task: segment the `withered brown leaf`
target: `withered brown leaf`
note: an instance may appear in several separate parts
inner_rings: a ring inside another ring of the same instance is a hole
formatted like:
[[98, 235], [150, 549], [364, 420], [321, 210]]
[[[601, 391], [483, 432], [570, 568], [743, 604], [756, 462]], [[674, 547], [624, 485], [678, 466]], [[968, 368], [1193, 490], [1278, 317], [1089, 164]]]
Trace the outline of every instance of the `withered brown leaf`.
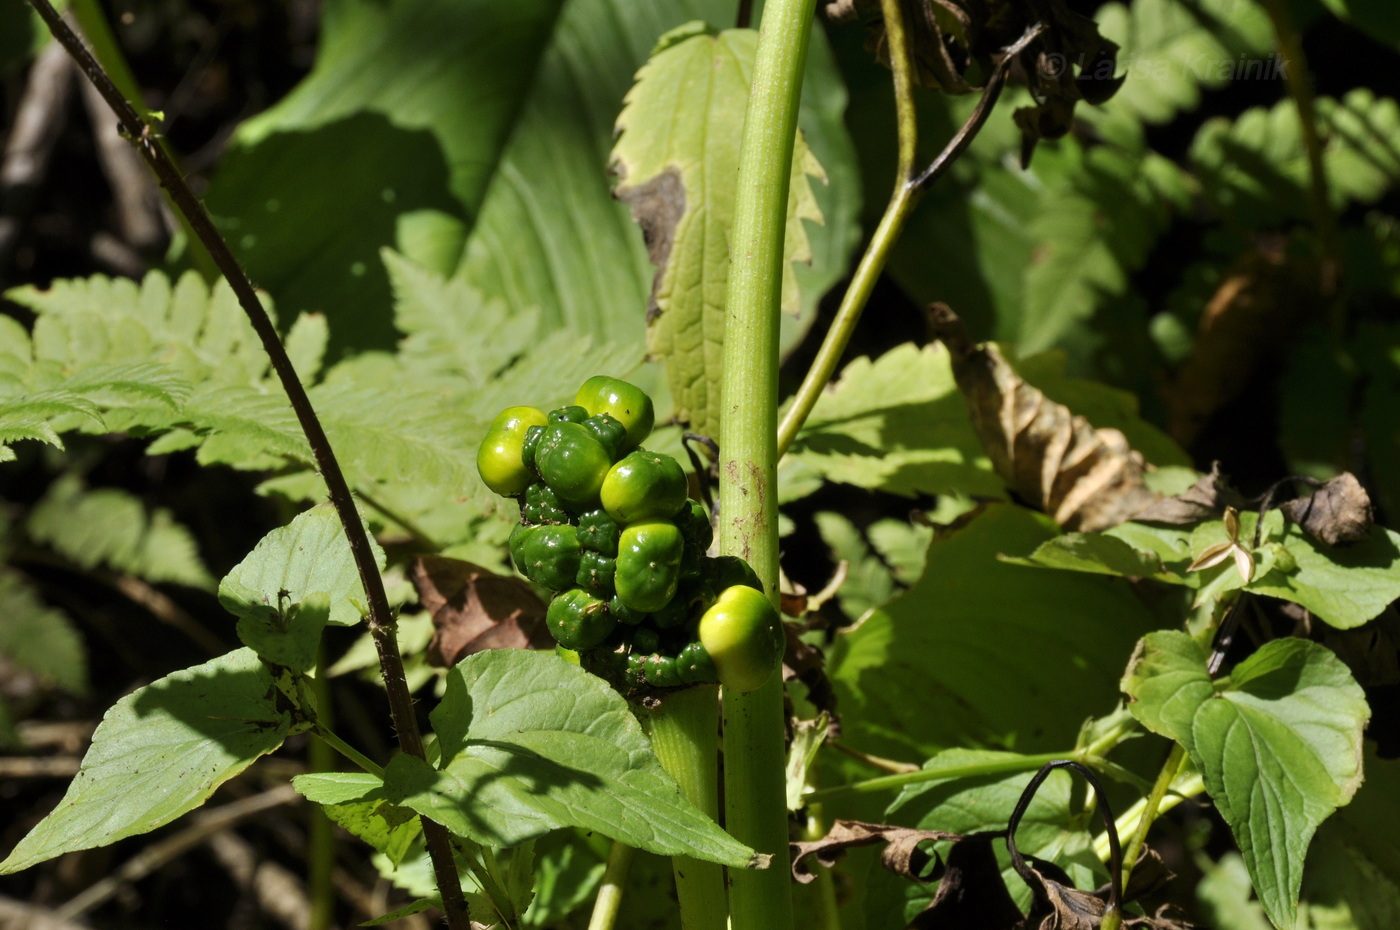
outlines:
[[1351, 472], [1344, 472], [1324, 483], [1310, 495], [1285, 502], [1280, 508], [1289, 519], [1299, 524], [1305, 532], [1329, 546], [1343, 545], [1361, 541], [1369, 537], [1374, 521], [1371, 501], [1365, 489]]
[[1132, 516], [1134, 521], [1178, 525], [1191, 525], [1215, 519], [1228, 507], [1233, 507], [1237, 510], [1247, 510], [1245, 499], [1229, 486], [1227, 477], [1221, 472], [1219, 462], [1214, 462], [1210, 472], [1202, 476], [1187, 490], [1177, 495], [1160, 499]]
[[825, 837], [815, 841], [790, 843], [793, 853], [792, 869], [793, 879], [803, 884], [810, 883], [815, 877], [810, 870], [809, 857], [815, 857], [818, 863], [829, 868], [833, 867], [842, 854], [849, 848], [883, 843], [887, 844], [881, 855], [881, 866], [912, 880], [926, 883], [936, 876], [926, 874], [930, 856], [918, 848], [921, 843], [928, 841], [960, 840], [961, 835], [940, 831], [929, 831], [849, 820], [836, 820]]
[[[1116, 74], [1118, 46], [1100, 34], [1096, 21], [1073, 10], [1062, 0], [900, 0], [914, 73], [919, 83], [952, 94], [965, 94], [982, 88], [1000, 61], [1029, 29], [1039, 27], [1040, 33], [1016, 55], [1036, 104], [1017, 110], [1013, 117], [1022, 134], [1022, 162], [1026, 165], [1038, 140], [1061, 137], [1071, 129], [1075, 106], [1080, 100], [1099, 105], [1113, 96], [1125, 79]], [[868, 46], [876, 58], [888, 66], [890, 51], [879, 0], [834, 0], [825, 6], [827, 16], [836, 21], [864, 20], [872, 30]]]
[[414, 564], [411, 576], [422, 603], [432, 614], [435, 631], [427, 650], [428, 663], [440, 667], [450, 667], [469, 655], [490, 649], [522, 649], [548, 646], [552, 642], [544, 622], [546, 607], [526, 582], [518, 578], [497, 575], [482, 567], [466, 561], [433, 555], [420, 557]]
[[929, 311], [933, 334], [948, 346], [955, 378], [967, 405], [972, 423], [999, 476], [1024, 500], [1048, 513], [1055, 521], [1070, 530], [1093, 531], [1119, 525], [1160, 499], [1143, 484], [1144, 461], [1117, 429], [1097, 429], [1020, 378], [994, 348], [972, 343], [960, 319], [948, 307], [936, 303]]

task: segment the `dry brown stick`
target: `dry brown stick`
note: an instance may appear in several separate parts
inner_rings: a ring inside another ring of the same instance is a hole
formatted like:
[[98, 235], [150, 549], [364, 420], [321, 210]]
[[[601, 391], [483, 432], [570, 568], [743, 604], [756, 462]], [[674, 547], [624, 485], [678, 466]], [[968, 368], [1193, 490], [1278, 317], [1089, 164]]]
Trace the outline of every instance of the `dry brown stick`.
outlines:
[[0, 897], [0, 930], [91, 930], [85, 925], [56, 918], [48, 909], [9, 898]]
[[139, 253], [147, 254], [159, 244], [165, 234], [160, 211], [161, 198], [141, 160], [116, 130], [105, 102], [92, 84], [85, 82], [81, 85], [83, 100], [95, 142], [98, 159], [112, 191], [116, 207], [117, 224], [123, 240]]
[[300, 796], [290, 784], [278, 786], [265, 792], [195, 815], [190, 825], [172, 836], [146, 847], [142, 852], [122, 865], [115, 873], [98, 881], [52, 912], [56, 919], [70, 922], [110, 898], [124, 886], [139, 880], [223, 830], [252, 815], [277, 806], [300, 801]]
[[289, 870], [277, 863], [260, 857], [252, 845], [231, 831], [223, 831], [209, 837], [208, 844], [214, 857], [225, 869], [240, 888], [253, 896], [261, 913], [273, 918], [289, 930], [305, 930], [309, 926], [310, 902], [297, 877]]
[[52, 46], [39, 55], [32, 67], [0, 163], [0, 271], [4, 267], [18, 239], [23, 222], [32, 207], [35, 195], [47, 171], [50, 154], [64, 125], [63, 117], [71, 85], [72, 67], [61, 47]]
[[[56, 38], [65, 47], [116, 114], [124, 130], [207, 249], [233, 291], [262, 344], [298, 418], [332, 502], [342, 522], [368, 605], [367, 623], [378, 652], [392, 719], [402, 751], [423, 760], [425, 753], [394, 632], [394, 622], [370, 542], [345, 479], [320, 422], [274, 326], [244, 269], [179, 171], [155, 140], [152, 130], [112, 82], [102, 68], [47, 0], [29, 0]], [[451, 930], [470, 930], [468, 906], [463, 896], [446, 828], [424, 817], [424, 837]]]

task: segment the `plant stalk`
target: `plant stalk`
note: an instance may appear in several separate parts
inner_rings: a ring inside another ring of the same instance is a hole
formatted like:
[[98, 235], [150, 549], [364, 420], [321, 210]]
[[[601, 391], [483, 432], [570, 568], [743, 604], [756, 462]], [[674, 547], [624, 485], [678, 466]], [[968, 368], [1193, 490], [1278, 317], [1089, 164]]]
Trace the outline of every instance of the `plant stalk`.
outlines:
[[[798, 108], [815, 0], [769, 0], [764, 9], [742, 141], [733, 225], [721, 386], [720, 551], [747, 559], [777, 607], [778, 577], [776, 472], [778, 337], [785, 225]], [[788, 824], [785, 790], [783, 682], [775, 673], [764, 687], [746, 694], [723, 690], [726, 827], [737, 839], [775, 858], [777, 865], [763, 871], [731, 870], [731, 919], [733, 930], [785, 930], [792, 927], [792, 907], [788, 869]]]
[[[311, 908], [307, 923], [308, 930], [328, 930], [333, 924], [335, 896], [333, 877], [335, 862], [335, 839], [332, 822], [320, 805], [312, 804], [308, 806], [307, 885]], [[326, 667], [324, 643], [317, 655], [317, 674], [310, 684], [315, 698], [318, 724], [329, 730], [335, 723], [329, 680], [324, 673]], [[331, 772], [335, 766], [333, 748], [323, 740], [311, 740], [308, 745], [308, 767], [311, 772]]]
[[970, 778], [1035, 770], [1050, 762], [1066, 759], [1080, 759], [1080, 753], [1057, 752], [1013, 757], [981, 762], [920, 769], [912, 772], [882, 776], [854, 783], [813, 791], [803, 799], [808, 803], [816, 803], [842, 797], [890, 790], [934, 780]]
[[632, 847], [615, 841], [609, 854], [602, 883], [597, 894], [588, 925], [587, 930], [611, 930], [615, 925], [622, 900], [627, 876], [635, 851]]
[[1124, 851], [1122, 885], [1126, 889], [1135, 864], [1145, 845], [1147, 836], [1153, 823], [1161, 810], [1163, 801], [1186, 759], [1186, 750], [1178, 743], [1174, 743], [1153, 787], [1144, 804], [1135, 830]]
[[895, 184], [889, 203], [852, 277], [825, 338], [779, 426], [777, 444], [778, 458], [785, 454], [835, 371], [913, 205], [917, 189], [913, 184], [917, 141], [917, 118], [914, 105], [912, 65], [899, 0], [881, 0], [892, 71], [898, 132], [898, 151]]
[[[156, 135], [47, 0], [30, 0], [31, 4], [113, 110], [128, 138], [147, 162], [232, 289], [261, 342], [293, 408], [344, 529], [369, 607], [367, 624], [376, 645], [393, 722], [403, 752], [424, 759], [425, 753], [394, 632], [394, 622], [368, 537], [343, 474], [324, 431], [275, 328], [243, 268], [178, 169], [157, 140]], [[461, 890], [446, 828], [425, 818], [423, 822], [424, 835], [451, 930], [469, 930], [470, 922], [466, 901]]]
[[[719, 821], [717, 744], [719, 696], [717, 685], [699, 685], [665, 695], [655, 708], [644, 711], [643, 719], [655, 752], [663, 767], [677, 782], [684, 797], [711, 818]], [[724, 877], [721, 865], [676, 855], [672, 860], [683, 930], [725, 930], [727, 914]]]

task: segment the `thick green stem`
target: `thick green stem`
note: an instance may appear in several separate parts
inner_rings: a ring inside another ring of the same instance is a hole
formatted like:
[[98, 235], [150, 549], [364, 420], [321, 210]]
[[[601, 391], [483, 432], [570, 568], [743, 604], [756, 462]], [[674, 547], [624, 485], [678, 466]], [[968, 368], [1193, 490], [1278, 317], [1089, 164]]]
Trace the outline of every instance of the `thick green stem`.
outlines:
[[[776, 468], [778, 344], [780, 291], [784, 267], [783, 245], [797, 113], [815, 0], [769, 0], [764, 10], [743, 137], [733, 224], [721, 390], [720, 551], [748, 559], [776, 606], [778, 595]], [[726, 689], [723, 697], [726, 827], [735, 837], [775, 859], [775, 866], [763, 871], [731, 871], [731, 919], [734, 930], [785, 930], [793, 925], [787, 860], [789, 836], [785, 798], [783, 683], [775, 674], [765, 686], [745, 695]]]
[[1091, 765], [1089, 760], [1081, 759], [1078, 752], [1062, 752], [1010, 757], [982, 762], [926, 768], [911, 772], [884, 776], [816, 791], [806, 796], [807, 803], [827, 801], [833, 798], [891, 790], [932, 780], [959, 779], [1037, 770], [1047, 763], [1064, 759], [1077, 759]]
[[[677, 782], [685, 798], [718, 822], [718, 685], [701, 685], [668, 694], [653, 708], [643, 711], [643, 721], [650, 736], [653, 748], [663, 767]], [[727, 915], [723, 870], [719, 865], [682, 856], [673, 857], [673, 867], [683, 930], [725, 930]]]
[[635, 852], [634, 848], [615, 841], [608, 858], [602, 883], [596, 897], [587, 930], [613, 930], [622, 901], [627, 875]]
[[366, 756], [347, 743], [331, 730], [318, 721], [313, 731], [325, 743], [366, 772], [382, 779], [384, 775], [383, 769]]
[[1132, 870], [1146, 842], [1146, 837], [1162, 806], [1163, 801], [1186, 760], [1186, 750], [1179, 744], [1174, 744], [1144, 805], [1135, 830], [1124, 851], [1124, 861], [1123, 887], [1127, 887]]
[[881, 0], [893, 76], [898, 130], [898, 158], [894, 188], [888, 205], [853, 275], [822, 345], [779, 426], [777, 452], [779, 457], [785, 454], [833, 375], [912, 207], [917, 190], [913, 183], [917, 138], [917, 121], [914, 107], [912, 70], [899, 0]]

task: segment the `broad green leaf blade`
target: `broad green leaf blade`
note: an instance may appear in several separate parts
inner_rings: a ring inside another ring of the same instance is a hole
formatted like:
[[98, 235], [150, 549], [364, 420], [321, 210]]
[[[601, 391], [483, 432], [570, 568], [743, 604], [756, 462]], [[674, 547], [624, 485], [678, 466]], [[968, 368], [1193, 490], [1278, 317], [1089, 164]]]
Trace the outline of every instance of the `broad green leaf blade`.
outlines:
[[1298, 602], [1331, 626], [1347, 629], [1360, 625], [1377, 616], [1392, 602], [1400, 597], [1400, 534], [1378, 526], [1373, 528], [1369, 538], [1348, 547], [1326, 547], [1315, 542], [1290, 523], [1279, 540], [1296, 561], [1296, 571], [1285, 571], [1279, 566], [1257, 578], [1248, 590]]
[[1206, 672], [1206, 649], [1183, 632], [1162, 631], [1145, 637], [1122, 683], [1133, 714], [1150, 729], [1181, 743], [1203, 775], [1211, 799], [1231, 827], [1268, 916], [1279, 926], [1293, 927], [1307, 848], [1319, 824], [1350, 799], [1362, 782], [1362, 731], [1371, 713], [1361, 690], [1338, 657], [1320, 645], [1293, 638], [1271, 641], [1234, 669], [1227, 682], [1214, 683]]
[[47, 544], [78, 565], [89, 569], [101, 565], [154, 582], [171, 582], [208, 590], [213, 587], [213, 579], [203, 565], [193, 536], [162, 507], [149, 511], [137, 497], [118, 489], [85, 490], [75, 476], [66, 476], [55, 482], [29, 516], [26, 524], [29, 534], [37, 541]]
[[912, 497], [921, 493], [959, 493], [1000, 498], [1005, 492], [969, 422], [965, 403], [953, 379], [946, 349], [939, 344], [921, 348], [907, 342], [873, 361], [863, 356], [847, 365], [835, 387], [823, 394], [794, 442], [790, 456], [828, 480]]
[[[700, 19], [718, 28], [734, 23], [732, 0], [665, 0], [640, 4], [625, 0], [569, 0], [538, 70], [534, 83], [471, 234], [461, 274], [489, 299], [503, 299], [513, 309], [540, 308], [543, 329], [565, 328], [636, 346], [641, 357], [642, 327], [654, 275], [642, 237], [625, 205], [614, 200], [605, 170], [614, 141], [614, 124], [622, 101], [661, 35], [684, 23]], [[815, 193], [826, 217], [825, 227], [808, 226], [814, 265], [800, 267], [805, 320], [819, 296], [846, 272], [848, 257], [858, 232], [859, 182], [844, 122], [845, 95], [820, 28], [815, 29], [809, 53], [800, 126], [833, 183]], [[785, 347], [800, 333], [800, 324], [783, 330]]]
[[[294, 653], [310, 648], [312, 655], [321, 629], [314, 624], [314, 610], [287, 627], [292, 618], [285, 616], [287, 609], [319, 595], [328, 600], [328, 617], [321, 621], [337, 625], [353, 625], [366, 614], [365, 597], [341, 523], [334, 509], [326, 503], [299, 514], [288, 526], [271, 531], [219, 584], [219, 598], [224, 607], [250, 626], [240, 623], [240, 637], [246, 631], [254, 633], [256, 641], [248, 644], [257, 648], [267, 644], [265, 638], [281, 627], [283, 634], [300, 643]], [[383, 552], [371, 537], [370, 541], [376, 564], [382, 570], [385, 564]]]
[[559, 0], [525, 0], [504, 4], [475, 0], [408, 0], [386, 4], [371, 0], [335, 0], [325, 6], [320, 47], [314, 71], [278, 105], [242, 125], [209, 194], [210, 207], [252, 273], [290, 310], [319, 309], [331, 316], [334, 347], [388, 348], [393, 338], [387, 319], [388, 283], [376, 252], [389, 245], [442, 272], [452, 269], [502, 156], [563, 3]]
[[79, 634], [65, 614], [43, 603], [18, 573], [4, 568], [0, 574], [0, 654], [9, 662], [36, 675], [43, 681], [78, 695], [86, 694], [88, 687], [88, 667], [86, 650]]
[[1365, 782], [1351, 802], [1321, 826], [1309, 852], [1303, 880], [1298, 930], [1389, 930], [1400, 925], [1400, 761], [1378, 758], [1374, 744], [1368, 743], [1365, 761]]
[[509, 846], [563, 827], [576, 826], [599, 832], [632, 846], [665, 855], [686, 855], [735, 867], [752, 866], [754, 851], [733, 839], [680, 795], [678, 786], [662, 768], [625, 700], [600, 680], [551, 655], [502, 649], [471, 656], [451, 670], [444, 700], [430, 715], [442, 749], [442, 770], [409, 756], [396, 756], [386, 771], [386, 789], [390, 799], [438, 821], [457, 833], [494, 846]]
[[[757, 41], [756, 30], [729, 30], [716, 35], [703, 30], [702, 23], [683, 27], [696, 34], [668, 43], [640, 70], [617, 123], [619, 138], [612, 154], [612, 171], [620, 178], [614, 194], [627, 204], [644, 232], [657, 270], [648, 313], [648, 345], [653, 355], [665, 359], [677, 416], [693, 430], [709, 436], [718, 435], [719, 388], [729, 264], [729, 231], [732, 224], [740, 144]], [[795, 147], [787, 212], [785, 264], [810, 261], [812, 253], [802, 221], [822, 222], [808, 175], [826, 179], [800, 134]], [[782, 294], [782, 309], [795, 315], [801, 307], [796, 278], [785, 269]]]
[[998, 561], [998, 554], [1030, 551], [1057, 532], [1049, 520], [1012, 505], [993, 504], [961, 528], [930, 542], [924, 575], [914, 586], [837, 639], [828, 666], [843, 710], [845, 736], [864, 751], [895, 758], [926, 757], [945, 747], [975, 743], [1013, 747], [1020, 752], [1054, 751], [1074, 743], [1079, 722], [1116, 700], [1112, 683], [1137, 638], [1155, 625], [1123, 579], [1012, 566]]
[[1176, 575], [1167, 572], [1158, 553], [1138, 549], [1118, 537], [1097, 533], [1068, 533], [1043, 543], [1029, 557], [1004, 559], [1015, 564], [1037, 565], [1049, 568], [1131, 577], [1152, 577], [1178, 579]]
[[396, 867], [402, 863], [421, 831], [421, 821], [410, 811], [390, 803], [384, 793], [382, 780], [371, 774], [334, 772], [302, 775], [293, 778], [294, 788], [309, 800], [320, 805], [330, 819], [387, 857]]
[[16, 872], [67, 852], [101, 846], [157, 828], [200, 806], [219, 785], [241, 772], [257, 758], [280, 747], [291, 723], [288, 715], [277, 707], [273, 678], [250, 649], [240, 649], [200, 665], [176, 672], [122, 698], [105, 714], [81, 767], [60, 804], [16, 846], [0, 867], [0, 873]]
[[[1016, 753], [951, 748], [931, 756], [923, 765], [924, 770], [947, 770], [950, 776], [906, 786], [887, 808], [885, 822], [905, 824], [924, 830], [943, 830], [961, 834], [1005, 829], [1021, 793], [1039, 766], [1027, 763]], [[1016, 845], [1025, 854], [1052, 861], [1069, 872], [1078, 887], [1095, 887], [1103, 878], [1103, 870], [1091, 851], [1090, 818], [1072, 807], [1074, 779], [1068, 772], [1053, 772], [1042, 785], [1019, 824]], [[899, 879], [882, 881], [880, 888], [887, 900], [869, 902], [867, 914], [871, 926], [903, 926], [928, 904], [928, 889]], [[1029, 905], [1030, 891], [1009, 866], [1009, 858], [999, 842], [996, 850], [1003, 867], [1003, 878], [1012, 897], [1023, 907]], [[958, 774], [982, 768], [989, 770], [999, 768], [995, 774]]]

